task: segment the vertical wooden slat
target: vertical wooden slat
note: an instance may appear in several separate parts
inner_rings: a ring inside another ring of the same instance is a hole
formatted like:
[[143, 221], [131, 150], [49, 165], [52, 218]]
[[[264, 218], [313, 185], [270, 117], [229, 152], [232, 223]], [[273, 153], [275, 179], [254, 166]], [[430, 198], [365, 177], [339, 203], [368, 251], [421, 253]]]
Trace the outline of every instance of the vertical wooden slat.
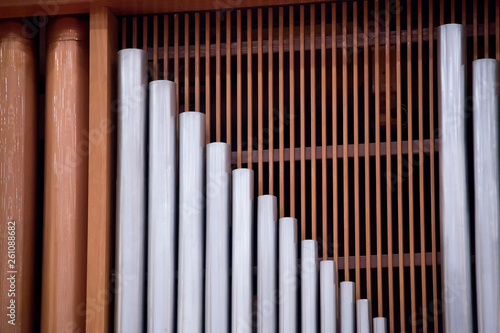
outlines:
[[364, 81], [364, 144], [364, 153], [365, 183], [365, 228], [366, 250], [366, 270], [367, 292], [367, 299], [372, 300], [372, 294], [371, 290], [372, 286], [371, 273], [371, 239], [370, 222], [371, 224], [370, 207], [371, 196], [370, 189], [370, 151], [369, 147], [370, 139], [369, 133], [370, 123], [370, 103], [365, 101], [369, 101], [369, 55], [368, 42], [369, 38], [368, 21], [368, 0], [364, 0], [363, 9], [363, 32]]
[[[190, 107], [189, 102], [189, 93], [190, 88], [189, 75], [189, 31], [190, 26], [189, 25], [189, 13], [185, 13], [184, 16], [184, 112], [189, 111]], [[198, 112], [200, 110], [194, 110]]]
[[[209, 143], [211, 138], [210, 133], [210, 112], [211, 106], [210, 71], [210, 12], [206, 12], [205, 15], [205, 100], [206, 128], [205, 132], [206, 138], [206, 142]], [[218, 52], [220, 57], [220, 50], [216, 48], [216, 53]], [[217, 69], [216, 76], [221, 75]], [[216, 134], [220, 136], [220, 132], [218, 129]], [[220, 137], [216, 140], [219, 141]], [[216, 94], [216, 100], [218, 95]]]
[[123, 17], [121, 20], [121, 27], [122, 37], [121, 48], [123, 49], [127, 48], [127, 22], [126, 17]]
[[311, 107], [310, 111], [311, 115], [311, 229], [312, 239], [317, 240], [317, 218], [316, 205], [317, 195], [316, 186], [317, 188], [316, 179], [316, 82], [315, 59], [315, 6], [313, 3], [310, 7], [310, 49], [311, 91], [310, 95], [311, 99]]
[[148, 48], [148, 20], [147, 16], [143, 16], [143, 50], [147, 52]]
[[375, 22], [374, 26], [375, 36], [374, 56], [375, 86], [375, 133], [376, 165], [376, 173], [375, 177], [376, 181], [376, 227], [377, 249], [377, 272], [378, 316], [384, 316], [383, 309], [382, 271], [382, 238], [381, 215], [381, 168], [380, 145], [380, 84], [379, 53], [379, 27], [380, 21], [379, 4], [379, 0], [375, 0], [374, 9], [375, 15]]
[[164, 69], [164, 77], [163, 75], [164, 80], [168, 80], [168, 70], [169, 50], [169, 41], [168, 37], [169, 33], [169, 22], [168, 15], [164, 15], [164, 17], [163, 22], [164, 20], [163, 35], [164, 40], [163, 42], [164, 50], [163, 55]]
[[[199, 13], [195, 13], [195, 64], [194, 68], [195, 80], [195, 111], [201, 111], [200, 108], [200, 20]], [[210, 142], [210, 117], [209, 108], [205, 109], [206, 117], [206, 127], [209, 131], [206, 131], [207, 142]]]
[[[388, 260], [389, 311], [390, 332], [394, 332], [394, 295], [393, 272], [392, 221], [392, 186], [391, 177], [392, 173], [391, 166], [391, 106], [390, 71], [391, 67], [390, 56], [390, 20], [385, 20], [385, 111], [386, 151], [386, 175], [387, 209], [387, 226]], [[390, 0], [385, 0], [385, 18], [390, 17]]]
[[135, 15], [132, 20], [132, 46], [133, 48], [137, 48], [137, 18]]
[[[216, 141], [220, 143], [221, 139], [221, 73], [221, 13], [217, 12], [215, 17], [216, 23], [216, 74], [216, 118]], [[206, 14], [206, 58], [207, 58], [206, 63], [207, 72], [209, 73], [208, 69], [210, 66], [210, 50], [208, 46], [210, 45], [210, 14], [208, 11]], [[207, 96], [210, 94], [210, 78], [209, 75], [206, 81]], [[209, 107], [210, 103], [206, 106]]]
[[247, 9], [247, 108], [248, 106], [247, 115], [247, 154], [248, 168], [252, 170], [253, 137], [253, 98], [252, 75], [252, 20], [251, 9]]
[[284, 35], [284, 22], [283, 7], [279, 7], [279, 69], [278, 67], [279, 73], [279, 129], [279, 208], [280, 214], [283, 214], [285, 210], [285, 201], [284, 156]]
[[[401, 94], [401, 17], [401, 12], [399, 9], [396, 14], [396, 89], [397, 129], [397, 196], [398, 218], [398, 243], [399, 265], [398, 270], [399, 274], [400, 316], [401, 328], [404, 332], [406, 330], [405, 319], [405, 294], [404, 283], [403, 240], [403, 198], [402, 183], [403, 179], [402, 170], [402, 125], [401, 114], [402, 110], [401, 105], [402, 101]], [[401, 8], [400, 0], [396, 0], [396, 8]], [[390, 115], [390, 111], [386, 111], [386, 115]], [[410, 238], [410, 244], [412, 241]]]
[[274, 194], [274, 134], [273, 124], [274, 122], [273, 95], [273, 10], [271, 6], [268, 10], [268, 139], [269, 145], [268, 149], [269, 153], [269, 164], [268, 162], [269, 170], [269, 194], [272, 195]]
[[327, 132], [326, 123], [327, 119], [326, 114], [326, 43], [326, 5], [321, 3], [321, 139], [322, 161], [322, 165], [321, 169], [322, 173], [322, 244], [322, 252], [323, 260], [326, 260], [328, 256], [327, 222], [328, 218], [327, 214], [328, 210], [327, 195], [327, 159], [326, 155], [327, 137]]
[[[440, 19], [439, 20], [439, 25], [443, 25], [444, 23], [444, 0], [440, 0], [439, 11], [439, 15]], [[433, 5], [432, 0], [429, 4], [429, 10], [431, 10], [431, 8]], [[430, 18], [433, 16], [429, 16]], [[465, 1], [467, 0], [462, 0]]]
[[294, 7], [290, 5], [289, 10], [289, 71], [290, 69], [289, 78], [289, 85], [290, 103], [289, 107], [290, 135], [290, 216], [295, 218], [295, 181], [296, 183], [295, 174], [295, 82], [294, 59], [294, 31], [295, 27], [294, 22]]
[[[419, 170], [420, 212], [420, 247], [421, 263], [425, 263], [425, 212], [423, 208], [424, 204], [423, 190], [424, 174], [423, 135], [423, 121], [419, 120], [423, 117], [423, 64], [422, 41], [422, 0], [418, 0], [418, 5], [418, 95], [419, 134]], [[414, 236], [413, 231], [414, 216], [413, 195], [413, 149], [408, 144], [409, 164], [408, 174], [410, 175], [409, 180], [409, 194], [410, 228], [411, 232], [410, 237], [412, 241]], [[422, 295], [422, 317], [423, 331], [427, 333], [427, 302], [426, 279], [426, 265], [421, 265]], [[408, 142], [412, 142], [413, 138], [412, 131], [412, 109], [408, 109]], [[415, 310], [414, 299], [415, 299], [414, 276], [414, 261], [411, 259], [412, 281], [412, 314]], [[414, 255], [414, 244], [410, 242], [410, 258], [413, 259]], [[410, 60], [407, 68], [411, 68]], [[408, 79], [410, 85], [412, 80]], [[415, 327], [417, 325], [412, 321]], [[411, 70], [408, 71], [410, 76]]]
[[477, 60], [478, 58], [478, 29], [477, 24], [478, 26], [477, 7], [477, 1], [473, 1], [473, 60]]
[[467, 14], [466, 7], [467, 0], [462, 0], [462, 23], [465, 27], [466, 23]]
[[360, 252], [360, 235], [359, 192], [359, 131], [358, 127], [359, 125], [358, 88], [358, 16], [357, 0], [353, 4], [353, 83], [353, 120], [354, 152], [354, 213], [355, 235], [355, 271], [356, 293], [356, 299], [360, 299], [360, 289], [361, 285], [360, 280], [360, 264], [359, 260]]
[[484, 58], [489, 58], [489, 28], [488, 9], [488, 0], [484, 0]]
[[[435, 167], [434, 160], [435, 154], [434, 131], [434, 95], [433, 72], [433, 59], [434, 55], [433, 51], [434, 45], [434, 35], [433, 37], [434, 27], [433, 21], [431, 18], [429, 22], [429, 49], [429, 118], [430, 146], [430, 176], [431, 216], [431, 223], [432, 269], [433, 297], [435, 301], [433, 302], [434, 328], [434, 332], [438, 332], [439, 325], [438, 318], [438, 301], [439, 297], [437, 283], [437, 257], [436, 234], [435, 192]], [[429, 17], [433, 18], [432, 0], [429, 0]]]
[[[258, 62], [258, 80], [259, 84], [257, 85], [258, 95], [258, 101], [257, 99], [258, 107], [258, 187], [259, 195], [264, 195], [264, 183], [263, 160], [263, 83], [263, 45], [262, 28], [263, 24], [262, 13], [262, 8], [258, 8], [258, 38], [257, 42], [258, 46], [258, 54], [257, 58]], [[280, 217], [283, 216], [281, 211], [280, 213]]]
[[236, 73], [237, 77], [236, 95], [237, 109], [237, 121], [236, 119], [237, 125], [237, 167], [241, 168], [242, 166], [242, 114], [241, 116], [242, 110], [242, 76], [242, 66], [241, 61], [242, 53], [241, 30], [241, 10], [237, 10], [237, 69]]
[[342, 101], [343, 113], [343, 139], [342, 143], [343, 147], [343, 189], [344, 237], [344, 264], [345, 280], [349, 282], [349, 202], [348, 157], [348, 84], [347, 61], [347, 3], [343, 1], [342, 6], [342, 83], [342, 93], [343, 97]]
[[496, 12], [495, 19], [495, 28], [496, 32], [495, 33], [496, 44], [495, 48], [496, 54], [496, 59], [500, 61], [500, 3], [499, 1], [495, 1], [495, 14]]
[[158, 17], [159, 16], [155, 15], [153, 21], [153, 73], [152, 78], [153, 76], [153, 80], [158, 80]]
[[[176, 92], [177, 108], [178, 112], [180, 112], [179, 107], [179, 82], [180, 84], [179, 77], [179, 19], [178, 14], [174, 14], [174, 81], [176, 84]], [[177, 118], [177, 122], [176, 127], [178, 130], [178, 124], [179, 122]]]
[[227, 11], [226, 14], [226, 142], [231, 145], [231, 108], [231, 48], [231, 11]]
[[332, 3], [332, 131], [331, 129], [332, 137], [333, 156], [332, 161], [332, 180], [333, 202], [333, 237], [334, 261], [338, 263], [338, 245], [339, 247], [338, 238], [338, 170], [337, 165], [338, 161], [337, 148], [337, 74], [337, 59], [336, 55], [337, 51], [337, 34], [336, 3]]
[[304, 6], [300, 5], [300, 38], [299, 36], [300, 43], [300, 139], [301, 145], [300, 149], [301, 153], [301, 203], [301, 218], [300, 222], [301, 226], [301, 240], [304, 240], [306, 236], [305, 232], [306, 220], [306, 175], [305, 152], [305, 76], [305, 19]]
[[450, 22], [453, 23], [455, 23], [456, 12], [455, 9], [455, 0], [450, 0], [451, 4], [450, 2], [450, 14], [451, 18]]

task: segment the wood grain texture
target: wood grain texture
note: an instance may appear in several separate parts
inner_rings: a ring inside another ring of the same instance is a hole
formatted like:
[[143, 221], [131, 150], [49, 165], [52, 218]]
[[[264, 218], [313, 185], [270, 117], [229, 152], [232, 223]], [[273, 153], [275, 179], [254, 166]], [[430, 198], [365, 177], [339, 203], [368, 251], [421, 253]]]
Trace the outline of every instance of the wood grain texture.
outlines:
[[311, 42], [310, 51], [310, 97], [311, 101], [310, 108], [311, 138], [311, 150], [312, 154], [311, 159], [311, 236], [314, 241], [317, 239], [317, 213], [316, 209], [317, 205], [317, 197], [316, 152], [316, 74], [316, 64], [315, 60], [316, 56], [315, 39], [315, 6], [310, 4], [310, 44]]

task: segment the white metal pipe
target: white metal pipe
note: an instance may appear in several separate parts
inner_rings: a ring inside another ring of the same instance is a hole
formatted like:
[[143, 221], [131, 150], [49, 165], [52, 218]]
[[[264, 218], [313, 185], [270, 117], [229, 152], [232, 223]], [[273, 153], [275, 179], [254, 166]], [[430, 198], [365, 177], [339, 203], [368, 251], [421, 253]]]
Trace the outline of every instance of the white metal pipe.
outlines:
[[320, 325], [321, 333], [336, 333], [337, 323], [336, 317], [337, 317], [336, 295], [337, 293], [336, 288], [335, 273], [336, 269], [334, 260], [324, 260], [320, 262]]
[[147, 314], [148, 332], [174, 332], [174, 313], [175, 301], [174, 297], [176, 238], [176, 180], [176, 117], [177, 113], [176, 90], [176, 85], [173, 81], [160, 80], [149, 83], [149, 158], [148, 231], [148, 301], [148, 310]]
[[252, 332], [252, 241], [253, 206], [254, 188], [254, 174], [252, 169], [237, 169], [232, 171], [232, 319], [232, 332]]
[[303, 240], [301, 243], [301, 332], [306, 333], [317, 332], [317, 320], [318, 288], [317, 283], [318, 278], [317, 269], [317, 241], [313, 240]]
[[377, 317], [373, 318], [373, 333], [387, 333], [387, 319], [384, 317]]
[[500, 216], [499, 141], [499, 102], [500, 62], [493, 59], [481, 59], [473, 62], [473, 96], [474, 110], [473, 119], [474, 141], [474, 172], [475, 194], [475, 240], [477, 299], [477, 311], [479, 332], [500, 332], [500, 231], [499, 226]]
[[231, 170], [230, 145], [226, 143], [216, 142], [207, 145], [206, 196], [206, 243], [206, 269], [205, 292], [205, 329], [207, 333], [230, 332], [229, 321], [229, 271], [230, 249], [229, 227], [230, 223], [230, 178]]
[[466, 43], [464, 26], [457, 24], [448, 24], [438, 27], [438, 92], [440, 143], [439, 153], [440, 163], [440, 205], [442, 270], [444, 318], [444, 327], [446, 332], [472, 332], [472, 308], [471, 285], [469, 212], [467, 194], [466, 163], [467, 165], [465, 127], [465, 99]]
[[204, 247], [204, 222], [205, 202], [204, 189], [205, 131], [205, 114], [198, 112], [182, 112], [179, 119], [179, 259], [178, 278], [177, 331], [182, 332], [203, 332], [203, 277]]
[[355, 283], [350, 281], [344, 281], [340, 283], [340, 333], [355, 333]]
[[146, 236], [146, 144], [147, 112], [146, 108], [147, 100], [147, 55], [145, 51], [137, 49], [125, 49], [118, 52], [118, 102], [117, 181], [116, 272], [117, 279], [115, 309], [115, 327], [118, 332], [137, 332], [142, 331], [144, 324], [143, 311], [145, 296], [145, 270], [146, 250], [145, 246]]
[[276, 332], [278, 320], [277, 319], [277, 305], [276, 292], [278, 287], [276, 270], [277, 266], [277, 223], [278, 217], [277, 200], [276, 196], [270, 195], [263, 195], [258, 197], [257, 230], [257, 329], [258, 333]]
[[356, 301], [356, 321], [357, 333], [371, 333], [371, 307], [369, 299], [360, 299]]
[[279, 307], [279, 333], [292, 333], [297, 332], [297, 296], [298, 282], [297, 257], [298, 245], [297, 222], [296, 218], [287, 217], [279, 219]]

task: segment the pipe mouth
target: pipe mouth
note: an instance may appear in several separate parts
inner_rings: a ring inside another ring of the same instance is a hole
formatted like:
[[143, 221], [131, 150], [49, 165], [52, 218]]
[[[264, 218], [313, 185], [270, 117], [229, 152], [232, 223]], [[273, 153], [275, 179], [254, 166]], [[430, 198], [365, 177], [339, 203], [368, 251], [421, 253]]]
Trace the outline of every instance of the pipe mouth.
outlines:
[[0, 21], [0, 41], [17, 41], [22, 42], [28, 44], [33, 44], [33, 38], [29, 37], [29, 33], [25, 30], [26, 26], [19, 20], [13, 19], [9, 19], [11, 20], [6, 20]]
[[166, 86], [168, 87], [173, 86], [175, 89], [176, 84], [174, 81], [168, 80], [154, 80], [149, 83], [150, 88], [151, 87], [156, 86]]
[[47, 44], [64, 41], [76, 41], [89, 42], [89, 27], [88, 20], [80, 15], [75, 15], [73, 16], [57, 16], [50, 20], [47, 31]]

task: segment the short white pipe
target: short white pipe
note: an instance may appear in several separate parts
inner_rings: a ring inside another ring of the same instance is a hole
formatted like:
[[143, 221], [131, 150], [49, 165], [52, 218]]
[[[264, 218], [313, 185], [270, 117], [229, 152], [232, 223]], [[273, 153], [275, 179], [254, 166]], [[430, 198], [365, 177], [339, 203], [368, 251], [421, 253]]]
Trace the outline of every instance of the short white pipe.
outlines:
[[360, 299], [356, 301], [356, 321], [357, 333], [371, 333], [371, 307], [369, 299]]
[[348, 281], [344, 281], [340, 283], [340, 333], [354, 333], [355, 329], [355, 283]]
[[277, 267], [277, 218], [278, 220], [277, 197], [270, 195], [263, 195], [258, 197], [257, 230], [257, 331], [260, 333], [275, 332], [277, 328], [277, 292], [278, 288], [276, 271]]
[[287, 217], [279, 219], [279, 307], [279, 333], [292, 333], [297, 332], [298, 318], [297, 307], [298, 285], [297, 253], [298, 249], [297, 221], [296, 218]]
[[336, 288], [335, 273], [336, 269], [334, 260], [324, 260], [320, 262], [320, 325], [321, 333], [336, 333], [337, 323], [336, 317], [337, 317], [336, 295], [337, 293]]
[[317, 314], [318, 294], [317, 253], [317, 241], [313, 240], [303, 240], [301, 243], [301, 333], [312, 333], [317, 332]]
[[373, 318], [373, 333], [387, 333], [387, 319], [384, 317], [377, 317]]

